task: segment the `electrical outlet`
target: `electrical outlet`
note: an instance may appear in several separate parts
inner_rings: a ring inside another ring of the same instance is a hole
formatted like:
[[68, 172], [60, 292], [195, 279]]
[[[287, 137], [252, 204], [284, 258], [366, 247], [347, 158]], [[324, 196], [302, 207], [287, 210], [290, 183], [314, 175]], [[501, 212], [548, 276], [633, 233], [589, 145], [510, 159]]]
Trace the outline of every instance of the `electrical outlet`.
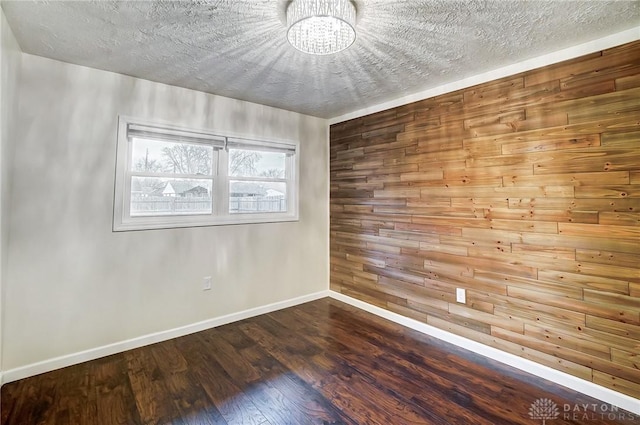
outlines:
[[456, 301], [459, 303], [466, 303], [466, 290], [463, 288], [456, 288]]
[[210, 290], [211, 290], [212, 286], [212, 278], [211, 276], [207, 276], [203, 278], [203, 288], [202, 286], [203, 291]]

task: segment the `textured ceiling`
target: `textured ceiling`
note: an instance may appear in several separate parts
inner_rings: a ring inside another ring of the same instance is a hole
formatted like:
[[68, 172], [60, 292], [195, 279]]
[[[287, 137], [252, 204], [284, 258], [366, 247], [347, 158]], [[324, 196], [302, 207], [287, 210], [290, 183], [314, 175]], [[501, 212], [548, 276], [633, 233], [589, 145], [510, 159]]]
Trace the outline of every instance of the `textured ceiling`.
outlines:
[[640, 21], [640, 1], [376, 0], [358, 0], [357, 40], [351, 48], [333, 56], [318, 57], [300, 53], [287, 43], [284, 22], [285, 0], [105, 1], [2, 1], [2, 7], [20, 45], [24, 52], [155, 81], [268, 105], [325, 118], [334, 117], [389, 100], [458, 80], [635, 27]]

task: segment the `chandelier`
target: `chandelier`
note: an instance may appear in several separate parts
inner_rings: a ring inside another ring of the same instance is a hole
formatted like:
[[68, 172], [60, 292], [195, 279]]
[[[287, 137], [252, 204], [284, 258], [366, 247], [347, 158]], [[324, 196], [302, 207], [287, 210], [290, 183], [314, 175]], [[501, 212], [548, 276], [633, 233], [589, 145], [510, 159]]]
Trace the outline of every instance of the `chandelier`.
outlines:
[[336, 53], [349, 47], [355, 41], [356, 35], [355, 31], [356, 9], [351, 0], [294, 0], [287, 6], [286, 13], [288, 30], [287, 37], [289, 42], [297, 49], [303, 52], [316, 55], [327, 55]]

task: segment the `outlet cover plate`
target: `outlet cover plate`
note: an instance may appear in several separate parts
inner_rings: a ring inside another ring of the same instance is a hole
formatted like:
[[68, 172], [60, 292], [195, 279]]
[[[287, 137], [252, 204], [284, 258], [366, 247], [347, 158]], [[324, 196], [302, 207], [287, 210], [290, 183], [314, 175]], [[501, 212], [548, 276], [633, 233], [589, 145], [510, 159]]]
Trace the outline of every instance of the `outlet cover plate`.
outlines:
[[211, 276], [207, 276], [203, 278], [203, 288], [202, 286], [203, 291], [210, 290], [211, 290], [212, 286], [212, 278]]
[[466, 303], [466, 290], [463, 288], [456, 288], [456, 301], [459, 303]]

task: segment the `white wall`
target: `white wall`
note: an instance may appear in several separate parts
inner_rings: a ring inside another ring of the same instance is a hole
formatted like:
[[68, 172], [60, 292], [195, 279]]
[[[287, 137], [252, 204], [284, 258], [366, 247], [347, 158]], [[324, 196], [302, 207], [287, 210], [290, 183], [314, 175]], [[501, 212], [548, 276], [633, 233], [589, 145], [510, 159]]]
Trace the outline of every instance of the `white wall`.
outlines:
[[6, 269], [9, 235], [9, 229], [8, 224], [11, 181], [10, 169], [13, 152], [13, 140], [15, 132], [14, 120], [17, 109], [17, 99], [18, 74], [21, 54], [20, 49], [1, 9], [0, 10], [0, 365], [2, 364], [3, 338], [2, 328], [4, 323], [3, 319], [4, 313], [4, 283], [6, 279]]
[[[324, 290], [328, 284], [328, 154], [327, 121], [291, 112], [22, 54], [19, 110], [10, 212], [11, 235], [5, 296], [4, 354], [3, 371], [73, 353]], [[276, 139], [301, 140], [300, 222], [228, 226], [112, 233], [112, 221], [117, 114], [167, 121], [184, 126]], [[202, 277], [212, 275], [215, 289], [205, 292], [201, 290]]]

